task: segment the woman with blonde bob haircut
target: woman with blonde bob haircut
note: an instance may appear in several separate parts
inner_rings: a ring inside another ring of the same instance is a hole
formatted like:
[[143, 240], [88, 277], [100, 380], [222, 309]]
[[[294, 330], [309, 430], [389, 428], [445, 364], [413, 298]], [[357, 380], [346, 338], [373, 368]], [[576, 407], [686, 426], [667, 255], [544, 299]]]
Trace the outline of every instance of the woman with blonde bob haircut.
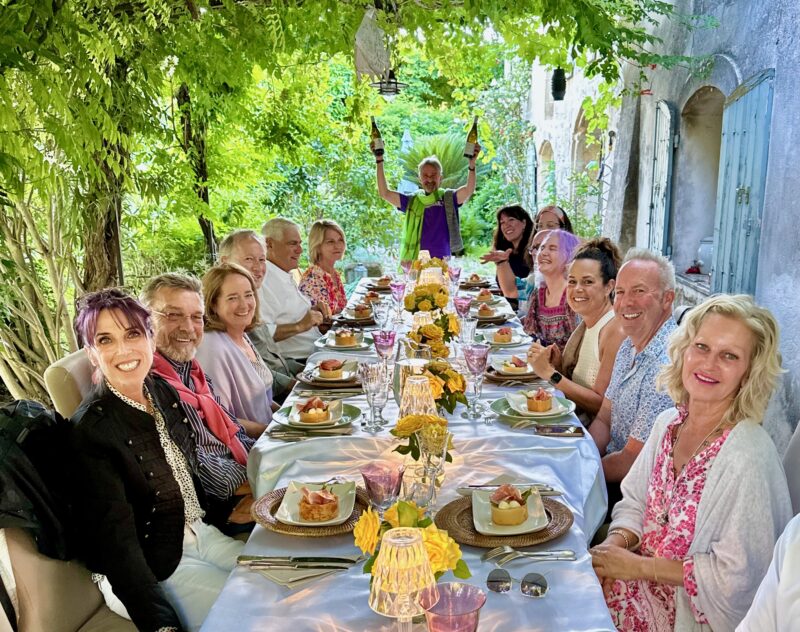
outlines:
[[323, 303], [327, 304], [332, 314], [339, 314], [347, 303], [344, 287], [340, 276], [335, 268], [335, 264], [342, 259], [346, 250], [346, 239], [342, 228], [333, 220], [322, 219], [314, 222], [309, 232], [308, 241], [310, 267], [303, 273], [299, 286], [300, 291], [315, 304]]
[[616, 505], [606, 541], [591, 550], [593, 563], [616, 627], [621, 630], [734, 630], [746, 612], [771, 559], [773, 545], [792, 515], [786, 480], [773, 442], [761, 425], [769, 399], [781, 372], [778, 327], [773, 315], [746, 295], [717, 295], [691, 310], [671, 339], [668, 352], [672, 362], [659, 375], [659, 386], [666, 389], [678, 406], [659, 415], [651, 434], [622, 484], [623, 499]]
[[197, 360], [214, 384], [214, 389], [222, 404], [238, 418], [250, 436], [258, 437], [272, 419], [272, 374], [247, 336], [247, 332], [260, 325], [258, 290], [252, 276], [242, 266], [227, 262], [211, 267], [203, 277], [202, 284], [205, 306], [205, 333], [197, 352]]

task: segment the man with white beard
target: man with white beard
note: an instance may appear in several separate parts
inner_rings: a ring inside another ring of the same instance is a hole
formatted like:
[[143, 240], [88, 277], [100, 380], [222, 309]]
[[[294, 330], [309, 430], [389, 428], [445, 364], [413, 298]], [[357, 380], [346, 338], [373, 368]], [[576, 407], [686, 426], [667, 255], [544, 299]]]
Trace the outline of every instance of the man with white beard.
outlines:
[[209, 501], [208, 521], [229, 534], [243, 531], [242, 525], [253, 525], [249, 510], [253, 500], [246, 475], [246, 457], [254, 443], [254, 439], [248, 436], [241, 422], [220, 404], [209, 379], [195, 358], [196, 351], [203, 337], [204, 309], [200, 283], [195, 277], [169, 273], [152, 278], [143, 289], [141, 299], [153, 314], [154, 339], [156, 346], [152, 370], [168, 381], [179, 394], [186, 422], [190, 423], [196, 443], [200, 480]]

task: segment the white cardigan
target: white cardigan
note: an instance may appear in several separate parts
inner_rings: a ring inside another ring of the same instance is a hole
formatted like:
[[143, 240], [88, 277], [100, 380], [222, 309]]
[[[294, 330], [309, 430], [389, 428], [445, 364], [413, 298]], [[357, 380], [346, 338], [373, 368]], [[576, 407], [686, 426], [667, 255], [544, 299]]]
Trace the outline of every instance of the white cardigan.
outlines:
[[[707, 631], [722, 632], [734, 629], [744, 616], [769, 565], [776, 540], [792, 516], [787, 483], [777, 451], [770, 437], [759, 424], [746, 420], [734, 426], [710, 468], [697, 511], [695, 534], [688, 553], [694, 560], [694, 571], [698, 587], [697, 605], [711, 625], [701, 625], [695, 621], [687, 595], [681, 586], [676, 589], [676, 631]], [[631, 530], [641, 538], [646, 497], [654, 464], [667, 426], [678, 415], [674, 407], [659, 415], [645, 445], [621, 485], [624, 498], [614, 507], [611, 529], [622, 527]]]

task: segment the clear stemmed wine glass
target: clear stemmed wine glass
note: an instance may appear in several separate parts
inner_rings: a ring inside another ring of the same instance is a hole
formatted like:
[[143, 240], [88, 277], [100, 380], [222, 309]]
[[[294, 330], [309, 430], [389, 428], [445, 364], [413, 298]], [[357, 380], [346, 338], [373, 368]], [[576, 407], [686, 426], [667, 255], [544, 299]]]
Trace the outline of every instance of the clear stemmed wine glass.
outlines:
[[380, 389], [375, 398], [375, 407], [377, 420], [377, 424], [381, 427], [386, 426], [389, 422], [383, 415], [383, 410], [388, 403], [389, 395], [393, 382], [394, 367], [390, 364], [385, 364], [385, 383], [384, 388]]
[[406, 287], [406, 282], [396, 279], [390, 283], [390, 286], [392, 297], [396, 307], [396, 317], [394, 322], [397, 324], [402, 324], [402, 309], [403, 299]]
[[404, 272], [406, 277], [406, 279], [408, 279], [413, 263], [412, 261], [401, 261], [400, 265]]
[[369, 407], [369, 418], [365, 430], [372, 432], [377, 432], [381, 428], [375, 414], [375, 400], [380, 391], [386, 390], [385, 371], [384, 363], [381, 361], [367, 361], [365, 362], [360, 362], [358, 368], [358, 373]]
[[464, 345], [473, 343], [477, 327], [478, 319], [474, 317], [464, 317], [461, 322], [461, 326], [459, 336], [459, 341]]
[[474, 396], [470, 402], [468, 411], [462, 414], [462, 417], [473, 421], [480, 418], [480, 411], [478, 407], [478, 401], [481, 395], [484, 372], [486, 368], [491, 346], [487, 344], [466, 344], [463, 348], [463, 352], [466, 363], [474, 382]]

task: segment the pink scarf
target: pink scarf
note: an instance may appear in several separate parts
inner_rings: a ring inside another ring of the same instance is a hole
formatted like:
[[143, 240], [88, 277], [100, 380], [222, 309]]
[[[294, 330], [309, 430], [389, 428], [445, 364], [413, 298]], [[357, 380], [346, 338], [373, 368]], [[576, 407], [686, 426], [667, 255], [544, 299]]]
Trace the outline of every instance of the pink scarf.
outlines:
[[152, 370], [166, 380], [178, 393], [182, 401], [196, 409], [199, 416], [214, 436], [229, 448], [235, 459], [240, 465], [247, 465], [247, 452], [236, 435], [240, 428], [229, 416], [216, 400], [208, 385], [205, 375], [199, 364], [196, 360], [192, 360], [190, 375], [196, 390], [193, 391], [185, 385], [173, 367], [159, 352], [154, 354]]

